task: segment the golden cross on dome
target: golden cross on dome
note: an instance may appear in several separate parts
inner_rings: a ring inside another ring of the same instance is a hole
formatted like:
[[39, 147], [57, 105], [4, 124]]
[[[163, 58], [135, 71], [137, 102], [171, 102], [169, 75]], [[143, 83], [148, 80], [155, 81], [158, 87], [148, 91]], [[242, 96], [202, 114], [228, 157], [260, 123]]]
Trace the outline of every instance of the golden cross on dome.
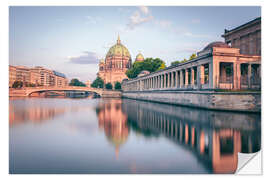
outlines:
[[118, 35], [117, 44], [120, 44], [121, 42], [119, 34]]

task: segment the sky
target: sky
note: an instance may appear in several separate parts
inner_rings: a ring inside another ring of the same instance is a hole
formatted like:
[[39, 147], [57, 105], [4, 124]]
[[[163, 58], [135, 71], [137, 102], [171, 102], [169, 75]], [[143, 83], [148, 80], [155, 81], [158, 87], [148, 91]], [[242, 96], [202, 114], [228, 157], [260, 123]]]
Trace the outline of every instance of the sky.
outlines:
[[64, 73], [69, 79], [76, 78], [80, 79], [81, 81], [94, 80], [98, 71], [98, 64], [100, 59], [105, 57], [107, 52], [112, 45], [116, 44], [118, 34], [119, 33], [122, 44], [127, 47], [134, 63], [136, 55], [140, 52], [146, 57], [160, 58], [165, 61], [168, 67], [172, 61], [187, 59], [193, 53], [200, 51], [208, 44], [214, 41], [225, 41], [221, 36], [224, 32], [224, 29], [231, 29], [247, 22], [261, 16], [261, 8], [258, 6], [221, 6], [217, 7], [213, 6], [110, 6], [38, 6], [25, 7], [21, 6], [11, 6], [9, 9], [9, 65], [20, 65], [32, 67], [37, 66], [41, 66]]

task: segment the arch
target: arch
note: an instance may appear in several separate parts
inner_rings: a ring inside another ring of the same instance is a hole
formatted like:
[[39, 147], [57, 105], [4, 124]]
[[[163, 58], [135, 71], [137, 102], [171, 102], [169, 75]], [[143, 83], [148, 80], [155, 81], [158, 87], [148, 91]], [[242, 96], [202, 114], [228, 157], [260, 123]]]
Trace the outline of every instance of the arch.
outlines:
[[104, 90], [102, 89], [93, 88], [87, 87], [81, 87], [77, 86], [79, 87], [73, 86], [68, 86], [66, 87], [44, 87], [30, 88], [26, 89], [26, 96], [30, 96], [33, 93], [38, 92], [55, 91], [78, 91], [93, 92], [101, 96], [102, 96]]

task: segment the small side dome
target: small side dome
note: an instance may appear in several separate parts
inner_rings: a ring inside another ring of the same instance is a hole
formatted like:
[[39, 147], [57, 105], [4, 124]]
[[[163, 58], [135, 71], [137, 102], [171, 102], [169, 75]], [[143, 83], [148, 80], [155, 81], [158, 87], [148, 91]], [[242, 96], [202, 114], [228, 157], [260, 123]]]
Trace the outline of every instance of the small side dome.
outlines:
[[144, 61], [144, 58], [142, 54], [140, 52], [136, 57], [135, 61]]
[[100, 62], [100, 64], [104, 64], [105, 63], [104, 59], [101, 59]]
[[203, 50], [204, 51], [212, 48], [215, 47], [229, 48], [231, 47], [227, 44], [223, 42], [219, 41], [214, 41], [216, 42], [213, 42], [207, 45]]
[[141, 71], [138, 75], [138, 77], [144, 76], [145, 75], [150, 74], [150, 72], [146, 70]]

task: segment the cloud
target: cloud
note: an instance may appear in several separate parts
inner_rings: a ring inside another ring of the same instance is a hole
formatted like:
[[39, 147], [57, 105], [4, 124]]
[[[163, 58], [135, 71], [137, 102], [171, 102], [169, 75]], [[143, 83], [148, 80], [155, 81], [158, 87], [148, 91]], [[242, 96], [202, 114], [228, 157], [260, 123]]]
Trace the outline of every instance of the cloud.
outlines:
[[141, 12], [145, 14], [146, 16], [149, 12], [149, 8], [145, 6], [140, 6], [139, 8]]
[[83, 54], [82, 54], [78, 56], [69, 56], [68, 58], [70, 63], [77, 64], [98, 64], [99, 62], [97, 54], [93, 52], [85, 51], [84, 50]]
[[129, 18], [129, 21], [127, 25], [128, 29], [132, 30], [136, 27], [142, 24], [150, 21], [154, 19], [154, 18], [150, 13], [148, 8], [144, 6], [143, 6], [139, 7], [139, 9], [141, 11], [136, 10]]

